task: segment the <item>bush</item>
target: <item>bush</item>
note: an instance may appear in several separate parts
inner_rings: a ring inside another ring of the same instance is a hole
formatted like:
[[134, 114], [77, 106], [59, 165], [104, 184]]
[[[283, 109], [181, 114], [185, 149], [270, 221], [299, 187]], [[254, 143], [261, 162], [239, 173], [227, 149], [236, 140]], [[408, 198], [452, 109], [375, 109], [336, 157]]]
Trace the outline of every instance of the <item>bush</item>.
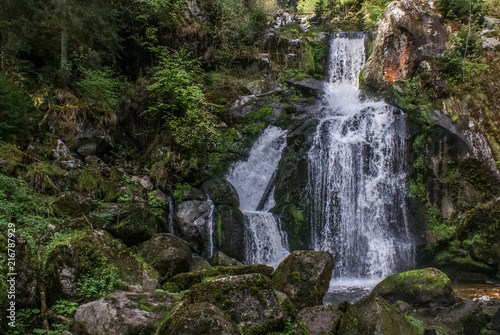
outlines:
[[95, 102], [101, 102], [110, 107], [116, 106], [122, 93], [129, 89], [131, 85], [124, 77], [118, 77], [114, 71], [110, 67], [106, 67], [102, 70], [97, 70], [80, 68], [83, 77], [77, 84], [77, 89], [83, 98]]
[[455, 20], [459, 20], [465, 23], [469, 21], [469, 14], [471, 17], [472, 22], [482, 25], [484, 22], [484, 17], [487, 13], [487, 6], [485, 6], [482, 0], [440, 0], [436, 6], [437, 10], [441, 12], [443, 16], [449, 19]]
[[29, 135], [35, 123], [35, 114], [25, 93], [2, 74], [0, 74], [0, 140], [13, 141], [21, 139], [21, 138]]

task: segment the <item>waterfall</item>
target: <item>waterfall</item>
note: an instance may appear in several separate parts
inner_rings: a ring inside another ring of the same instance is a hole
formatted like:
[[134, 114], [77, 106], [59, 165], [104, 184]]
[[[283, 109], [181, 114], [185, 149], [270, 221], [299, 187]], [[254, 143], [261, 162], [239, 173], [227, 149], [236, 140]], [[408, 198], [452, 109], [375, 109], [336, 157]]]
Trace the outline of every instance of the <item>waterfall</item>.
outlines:
[[267, 211], [274, 206], [274, 193], [273, 180], [283, 150], [286, 145], [286, 131], [274, 126], [269, 126], [254, 144], [246, 161], [239, 161], [230, 168], [226, 178], [237, 190], [240, 201], [240, 208], [245, 216], [245, 249], [246, 261], [251, 264], [262, 263], [277, 266], [288, 254], [286, 236], [280, 230], [278, 218]]
[[381, 278], [414, 265], [414, 243], [408, 228], [406, 201], [406, 138], [405, 115], [382, 102], [364, 101], [359, 98], [358, 77], [365, 60], [364, 34], [357, 33], [332, 35], [330, 51], [329, 81], [325, 85], [324, 104], [311, 148], [308, 153], [308, 187], [312, 201], [310, 209], [311, 245], [316, 250], [328, 250], [334, 255], [335, 265], [331, 284], [364, 280], [375, 283]]

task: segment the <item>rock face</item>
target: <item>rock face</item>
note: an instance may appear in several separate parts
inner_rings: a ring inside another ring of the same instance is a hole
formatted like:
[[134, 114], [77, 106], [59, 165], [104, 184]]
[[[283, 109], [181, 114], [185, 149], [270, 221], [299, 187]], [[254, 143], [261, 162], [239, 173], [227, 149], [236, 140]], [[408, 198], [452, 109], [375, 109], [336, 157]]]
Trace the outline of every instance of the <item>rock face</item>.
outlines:
[[[303, 325], [299, 332], [301, 334], [319, 335], [330, 332], [334, 332], [337, 328], [339, 324], [341, 319], [342, 313], [337, 307], [328, 305], [321, 306], [313, 307], [308, 307], [301, 310], [297, 316], [297, 322]], [[302, 328], [307, 327], [307, 332]]]
[[173, 314], [161, 327], [157, 334], [160, 335], [183, 335], [187, 334], [194, 335], [239, 335], [240, 333], [237, 325], [222, 313], [221, 310], [212, 304], [208, 303], [200, 303], [180, 309]]
[[169, 278], [179, 273], [190, 271], [192, 260], [192, 253], [188, 243], [175, 235], [163, 233], [156, 235], [151, 239], [143, 243], [137, 247], [137, 251], [141, 254], [145, 262], [152, 266], [158, 273], [162, 277]]
[[223, 311], [237, 324], [243, 328], [243, 332], [248, 331], [255, 334], [264, 334], [270, 331], [277, 330], [282, 327], [285, 320], [285, 314], [281, 309], [269, 278], [260, 274], [247, 274], [249, 275], [234, 276], [217, 279], [193, 286], [185, 296], [185, 304], [195, 304], [205, 302], [209, 302], [213, 304]]
[[298, 309], [322, 304], [322, 300], [328, 288], [334, 263], [332, 255], [326, 251], [319, 252], [313, 251], [295, 251], [286, 258], [276, 269], [273, 275], [273, 284], [274, 288], [287, 294]]
[[362, 73], [366, 84], [372, 88], [377, 89], [386, 88], [389, 84], [401, 79], [405, 79], [426, 57], [434, 57], [439, 55], [445, 50], [448, 37], [440, 15], [434, 13], [429, 2], [421, 0], [403, 0], [393, 2], [386, 7], [384, 14], [378, 25], [372, 53]]
[[50, 279], [49, 280], [50, 285], [48, 285], [50, 298], [54, 301], [75, 297], [77, 293], [77, 283], [82, 274], [79, 259], [75, 249], [69, 245], [57, 245], [50, 253], [47, 260], [48, 268], [47, 274]]
[[204, 257], [210, 257], [212, 252], [210, 242], [212, 242], [211, 237], [213, 233], [213, 220], [214, 204], [204, 193], [197, 189], [193, 189], [182, 196], [183, 202], [176, 206], [175, 222], [182, 238], [189, 243], [193, 251]]
[[399, 335], [403, 334], [408, 335], [415, 335], [420, 334], [409, 323], [403, 314], [395, 307], [391, 305], [384, 299], [373, 294], [370, 295], [360, 300], [347, 308], [341, 320], [339, 328], [336, 334], [341, 335]]
[[141, 333], [146, 334], [153, 333], [156, 328], [155, 323], [159, 321], [164, 317], [164, 313], [177, 305], [179, 301], [178, 297], [174, 295], [121, 292], [117, 292], [109, 296], [100, 300], [81, 305], [76, 312], [71, 329], [72, 335], [128, 335]]
[[114, 237], [122, 240], [128, 246], [136, 245], [153, 237], [157, 232], [157, 223], [154, 215], [144, 204], [138, 203], [126, 203], [120, 205], [120, 209], [116, 223], [107, 229]]
[[236, 190], [232, 184], [228, 181], [224, 179], [220, 178], [216, 178], [209, 180], [202, 184], [201, 190], [206, 193], [215, 204], [220, 205], [230, 205], [228, 206], [239, 208], [239, 198]]
[[15, 286], [16, 284], [16, 308], [37, 308], [39, 305], [39, 297], [38, 286], [39, 280], [36, 265], [32, 260], [32, 251], [30, 246], [26, 240], [20, 236], [16, 236], [16, 244], [15, 248], [16, 252], [15, 259], [17, 269], [21, 270], [16, 277]]
[[413, 306], [428, 306], [432, 304], [445, 306], [453, 304], [455, 300], [451, 281], [444, 273], [434, 268], [426, 268], [428, 269], [413, 270], [393, 275], [386, 278], [373, 289], [372, 293], [380, 296], [392, 303], [401, 300], [406, 302]]

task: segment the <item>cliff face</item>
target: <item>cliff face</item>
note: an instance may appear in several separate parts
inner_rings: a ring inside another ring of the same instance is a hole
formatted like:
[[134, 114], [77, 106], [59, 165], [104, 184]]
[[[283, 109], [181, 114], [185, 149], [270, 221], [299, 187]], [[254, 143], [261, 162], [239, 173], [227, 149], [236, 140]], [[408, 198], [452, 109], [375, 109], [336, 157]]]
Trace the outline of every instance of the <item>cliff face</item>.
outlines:
[[363, 76], [367, 85], [377, 91], [387, 89], [389, 85], [398, 80], [405, 79], [412, 75], [417, 66], [426, 58], [439, 56], [445, 50], [448, 37], [440, 15], [435, 13], [428, 2], [417, 0], [403, 0], [393, 2], [388, 5], [376, 31], [373, 47], [373, 52], [367, 63]]

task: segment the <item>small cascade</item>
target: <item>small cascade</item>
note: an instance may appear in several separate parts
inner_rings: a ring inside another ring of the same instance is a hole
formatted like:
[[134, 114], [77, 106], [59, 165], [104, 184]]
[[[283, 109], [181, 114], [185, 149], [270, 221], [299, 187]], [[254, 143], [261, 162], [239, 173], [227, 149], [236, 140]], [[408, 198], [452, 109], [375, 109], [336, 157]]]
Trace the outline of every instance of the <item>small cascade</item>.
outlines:
[[274, 177], [282, 152], [286, 145], [286, 131], [274, 126], [269, 126], [254, 144], [247, 160], [238, 162], [232, 166], [226, 177], [237, 190], [240, 200], [240, 208], [245, 216], [245, 249], [246, 261], [251, 264], [262, 263], [275, 266], [289, 254], [286, 237], [279, 227], [279, 219], [267, 211], [274, 206]]
[[358, 76], [365, 60], [365, 34], [335, 34], [331, 39], [329, 81], [325, 86], [325, 105], [308, 156], [309, 190], [312, 201], [310, 209], [311, 243], [315, 250], [328, 250], [334, 255], [335, 265], [332, 282], [363, 282], [376, 283], [376, 279], [411, 267], [414, 263], [414, 243], [408, 228], [406, 201], [406, 133], [404, 114], [381, 102], [363, 101], [359, 99]]

